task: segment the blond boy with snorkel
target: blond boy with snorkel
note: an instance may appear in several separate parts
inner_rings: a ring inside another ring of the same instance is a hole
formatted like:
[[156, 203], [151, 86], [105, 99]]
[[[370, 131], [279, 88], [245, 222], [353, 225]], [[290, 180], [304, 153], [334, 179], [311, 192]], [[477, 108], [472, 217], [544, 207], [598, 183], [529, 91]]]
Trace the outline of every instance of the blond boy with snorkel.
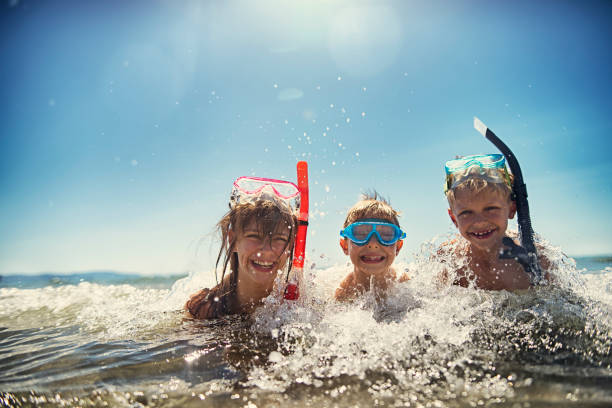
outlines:
[[[446, 162], [445, 167], [446, 175], [445, 194], [449, 204], [448, 214], [464, 240], [463, 242], [456, 240], [442, 244], [438, 255], [449, 255], [456, 258], [463, 257], [468, 262], [455, 271], [454, 284], [466, 287], [472, 285], [480, 289], [497, 290], [508, 290], [525, 289], [546, 281], [549, 276], [542, 276], [542, 269], [548, 269], [549, 263], [545, 257], [537, 255], [528, 208], [526, 189], [518, 163], [509, 148], [475, 117], [475, 128], [499, 148], [504, 154], [477, 155], [462, 157]], [[523, 247], [507, 234], [508, 220], [513, 219], [517, 211], [517, 203], [523, 211], [523, 220], [519, 215], [519, 226], [524, 229], [521, 233]], [[513, 159], [510, 163], [515, 177], [507, 170], [505, 155]], [[448, 270], [440, 274], [443, 281], [448, 280]]]

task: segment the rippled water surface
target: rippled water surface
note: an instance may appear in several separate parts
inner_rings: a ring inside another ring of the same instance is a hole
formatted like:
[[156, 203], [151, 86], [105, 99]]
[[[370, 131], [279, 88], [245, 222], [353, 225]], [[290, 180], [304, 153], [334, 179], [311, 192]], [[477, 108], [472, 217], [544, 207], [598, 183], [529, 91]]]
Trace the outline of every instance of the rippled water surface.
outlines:
[[259, 406], [370, 406], [461, 407], [484, 406], [515, 407], [612, 407], [612, 336], [612, 262], [608, 259], [578, 259], [578, 265], [552, 248], [549, 255], [556, 267], [555, 285], [519, 292], [490, 292], [437, 285], [433, 279], [440, 266], [423, 256], [400, 267], [408, 271], [411, 279], [394, 287], [383, 301], [368, 293], [353, 304], [338, 304], [329, 300], [337, 283], [348, 272], [347, 265], [308, 270], [309, 285], [298, 303], [279, 304], [271, 297], [252, 319], [237, 317], [209, 322], [186, 320], [180, 310], [189, 293], [212, 282], [210, 272], [187, 277], [151, 278], [113, 274], [23, 277], [4, 277], [0, 284], [0, 403], [10, 406], [116, 406], [120, 407]]

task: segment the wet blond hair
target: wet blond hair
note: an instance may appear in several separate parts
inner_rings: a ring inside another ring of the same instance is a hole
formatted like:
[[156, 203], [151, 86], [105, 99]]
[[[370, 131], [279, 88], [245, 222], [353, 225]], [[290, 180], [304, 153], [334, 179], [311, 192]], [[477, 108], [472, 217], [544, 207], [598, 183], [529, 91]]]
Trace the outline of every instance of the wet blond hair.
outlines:
[[[497, 193], [511, 201], [512, 197], [512, 191], [509, 185], [505, 183], [492, 182], [484, 178], [474, 177], [470, 177], [454, 188], [450, 189], [445, 193], [450, 206], [452, 207], [455, 203], [456, 199], [456, 194], [459, 192], [467, 192], [473, 195], [476, 195], [486, 190], [492, 193]], [[509, 176], [512, 183], [513, 181], [512, 175]]]
[[359, 220], [368, 219], [379, 219], [388, 221], [400, 227], [398, 218], [400, 214], [399, 212], [392, 208], [389, 202], [375, 191], [364, 193], [358, 202], [349, 209], [344, 224], [344, 228], [353, 223]]

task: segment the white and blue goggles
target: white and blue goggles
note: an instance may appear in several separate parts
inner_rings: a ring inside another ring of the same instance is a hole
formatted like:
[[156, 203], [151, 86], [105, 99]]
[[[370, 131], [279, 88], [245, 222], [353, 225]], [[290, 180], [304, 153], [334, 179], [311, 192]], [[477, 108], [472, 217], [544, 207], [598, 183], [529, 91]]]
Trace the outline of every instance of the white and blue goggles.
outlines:
[[507, 169], [505, 157], [501, 154], [486, 154], [482, 155], [472, 155], [458, 158], [445, 162], [446, 181], [444, 187], [444, 193], [455, 188], [470, 178], [477, 178], [484, 179], [493, 183], [506, 183], [512, 190], [512, 179]]
[[354, 244], [361, 246], [366, 244], [372, 237], [375, 234], [378, 240], [382, 245], [389, 246], [406, 237], [406, 233], [401, 230], [398, 226], [392, 223], [381, 221], [359, 221], [349, 225], [339, 232], [341, 237], [350, 239]]

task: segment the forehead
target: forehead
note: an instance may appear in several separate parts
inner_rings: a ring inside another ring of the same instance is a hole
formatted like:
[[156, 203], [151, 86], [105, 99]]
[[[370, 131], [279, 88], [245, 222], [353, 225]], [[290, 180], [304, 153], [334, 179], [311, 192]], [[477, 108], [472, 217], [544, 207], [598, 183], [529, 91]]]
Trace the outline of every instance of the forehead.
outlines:
[[273, 225], [260, 220], [252, 219], [244, 223], [242, 230], [245, 231], [253, 231], [270, 234], [278, 234], [289, 235], [291, 230], [290, 225], [285, 221], [281, 219]]
[[474, 192], [467, 189], [456, 191], [455, 196], [454, 203], [451, 204], [452, 208], [456, 209], [461, 208], [465, 208], [477, 206], [484, 206], [493, 204], [501, 206], [510, 204], [510, 198], [498, 190], [490, 188], [486, 188], [478, 192]]

